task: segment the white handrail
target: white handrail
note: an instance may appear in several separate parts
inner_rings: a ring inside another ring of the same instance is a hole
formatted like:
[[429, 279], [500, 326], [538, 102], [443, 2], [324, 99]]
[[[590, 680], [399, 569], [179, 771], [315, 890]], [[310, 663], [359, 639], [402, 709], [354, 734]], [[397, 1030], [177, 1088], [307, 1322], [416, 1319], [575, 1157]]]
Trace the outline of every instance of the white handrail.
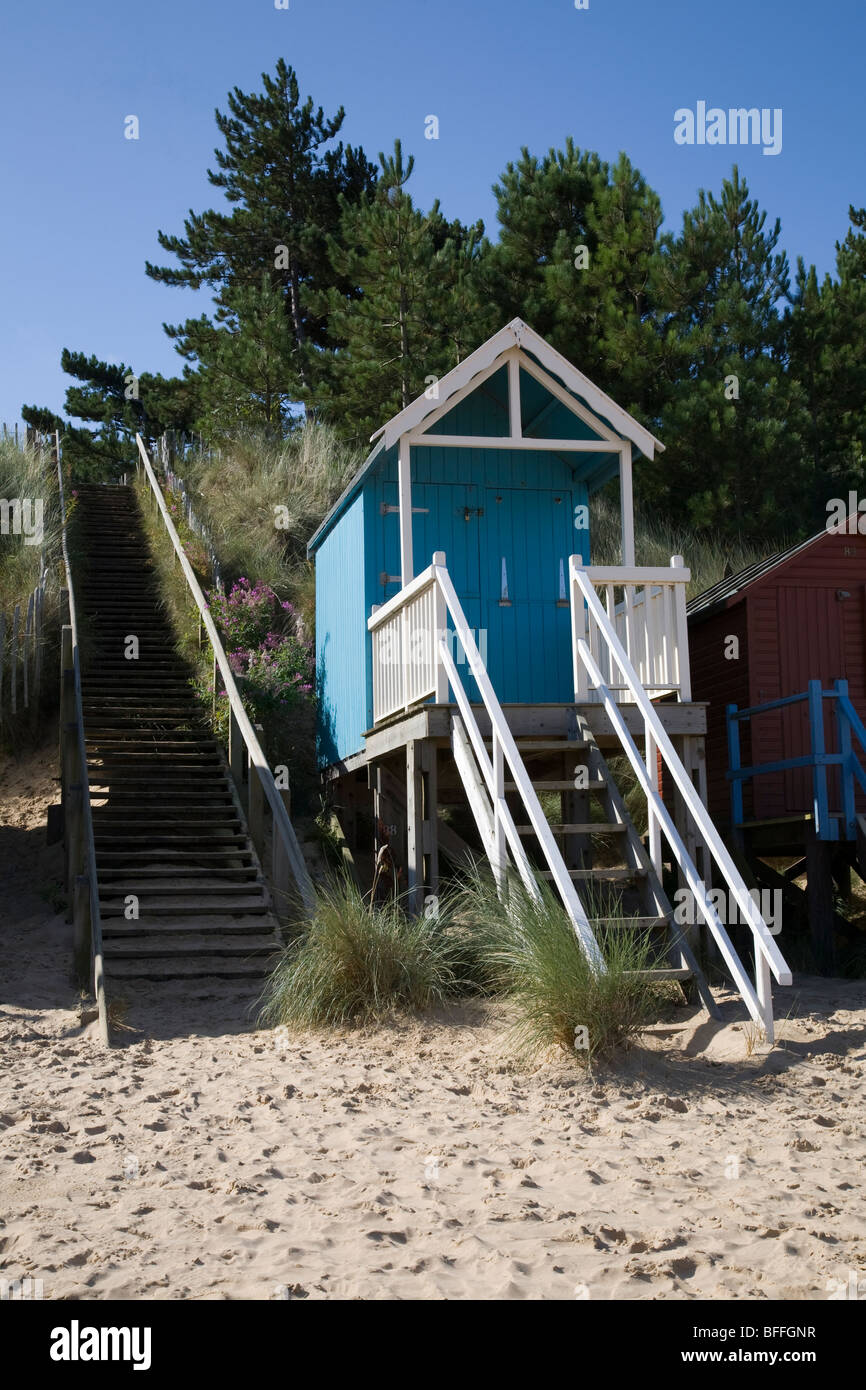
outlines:
[[258, 775], [262, 789], [272, 811], [274, 830], [278, 834], [305, 909], [312, 914], [316, 906], [315, 891], [295, 835], [295, 831], [275, 782], [273, 774], [243, 705], [231, 668], [202, 590], [187, 557], [167, 507], [140, 435], [135, 436], [145, 472], [182, 569], [208, 635], [230, 705], [231, 712], [246, 746], [249, 760], [251, 798], [253, 769]]
[[[574, 650], [596, 684], [603, 702], [644, 791], [653, 816], [664, 831], [698, 905], [735, 978], [752, 1017], [765, 1028], [768, 1042], [773, 1040], [772, 997], [769, 976], [770, 970], [781, 985], [792, 984], [791, 972], [684, 767], [605, 610], [579, 556], [571, 556], [570, 569]], [[696, 868], [648, 772], [586, 640], [578, 628], [577, 613], [583, 614], [584, 602], [643, 717], [646, 731], [662, 756], [685, 805], [708, 850], [717, 863], [754, 937], [758, 990], [753, 991]]]

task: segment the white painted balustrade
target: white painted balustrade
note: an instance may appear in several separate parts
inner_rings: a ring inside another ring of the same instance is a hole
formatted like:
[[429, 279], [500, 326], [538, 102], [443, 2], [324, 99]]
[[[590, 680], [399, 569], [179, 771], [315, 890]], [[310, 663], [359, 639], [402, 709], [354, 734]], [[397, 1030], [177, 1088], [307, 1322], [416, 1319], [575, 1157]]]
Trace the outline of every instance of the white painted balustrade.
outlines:
[[446, 628], [442, 597], [435, 580], [435, 567], [432, 565], [383, 605], [375, 608], [367, 624], [372, 637], [374, 722], [378, 722], [437, 694], [438, 665], [436, 651], [437, 632]]
[[[600, 599], [623, 648], [650, 698], [672, 694], [687, 703], [691, 698], [686, 611], [686, 588], [691, 576], [681, 556], [673, 556], [670, 567], [609, 567], [581, 566], [579, 557], [572, 557], [571, 565], [577, 564]], [[578, 703], [599, 701], [600, 696], [585, 665], [576, 659], [577, 643], [585, 640], [607, 686], [617, 703], [632, 703], [633, 696], [628, 685], [624, 684], [591, 608], [582, 601], [572, 603], [575, 696]]]
[[[670, 567], [583, 567], [583, 572], [600, 596], [621, 642], [650, 698], [673, 694], [686, 703], [691, 699], [685, 593], [691, 575], [680, 556], [673, 556]], [[435, 581], [434, 566], [430, 566], [373, 613], [368, 622], [372, 643], [374, 720], [375, 724], [437, 695], [437, 681], [442, 682], [435, 651], [439, 634], [446, 631], [446, 617]], [[573, 644], [585, 639], [608, 688], [618, 703], [630, 703], [633, 698], [628, 686], [623, 684], [592, 612], [583, 603], [572, 605]], [[582, 662], [575, 662], [574, 677], [577, 703], [598, 702], [599, 694]], [[465, 658], [461, 646], [455, 653], [459, 663]]]

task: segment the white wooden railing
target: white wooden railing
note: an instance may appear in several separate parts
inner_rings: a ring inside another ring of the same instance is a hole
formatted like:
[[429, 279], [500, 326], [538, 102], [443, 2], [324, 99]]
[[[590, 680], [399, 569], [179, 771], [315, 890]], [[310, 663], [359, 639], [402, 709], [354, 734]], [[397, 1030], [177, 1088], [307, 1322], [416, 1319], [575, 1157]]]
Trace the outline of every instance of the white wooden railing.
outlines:
[[228, 761], [239, 793], [243, 785], [243, 756], [245, 747], [248, 766], [247, 802], [247, 830], [261, 858], [263, 852], [263, 804], [266, 800], [272, 814], [272, 851], [271, 878], [279, 911], [284, 915], [290, 894], [289, 875], [293, 878], [301, 904], [307, 913], [315, 912], [315, 892], [291, 820], [260, 742], [243, 705], [236, 681], [201, 587], [184, 550], [141, 437], [136, 435], [138, 449], [145, 476], [200, 615], [200, 619], [210, 641], [214, 658], [214, 691], [218, 672], [230, 706], [229, 721]]
[[[707, 811], [683, 763], [678, 756], [610, 616], [601, 603], [592, 572], [583, 565], [579, 555], [570, 558], [570, 588], [575, 671], [580, 663], [587, 673], [589, 684], [601, 701], [646, 797], [650, 832], [650, 854], [657, 872], [661, 874], [661, 833], [668, 841], [674, 858], [752, 1016], [771, 1043], [774, 1036], [771, 971], [780, 985], [789, 985], [793, 981], [790, 970]], [[658, 749], [691, 822], [718, 867], [720, 875], [752, 932], [756, 973], [755, 988], [750, 981], [683, 840], [658, 791], [655, 762]], [[617, 672], [617, 687], [628, 692], [629, 702], [637, 705], [644, 720], [645, 754], [643, 758], [626, 724], [618, 701], [587, 638], [593, 627], [608, 652], [604, 670]]]
[[[681, 701], [690, 702], [691, 695], [685, 594], [691, 575], [680, 556], [673, 556], [670, 568], [583, 567], [588, 583], [604, 595], [606, 611], [644, 689], [654, 698], [675, 693]], [[375, 724], [437, 694], [437, 680], [441, 679], [431, 634], [446, 626], [431, 565], [383, 605], [374, 609], [368, 625], [372, 634], [373, 716]], [[620, 704], [632, 701], [631, 689], [619, 676], [592, 610], [582, 605], [572, 608], [572, 623], [577, 625], [573, 648], [579, 638], [586, 640], [606, 687]], [[580, 703], [595, 703], [601, 698], [584, 664], [574, 659], [575, 699]], [[457, 661], [462, 661], [465, 653], [457, 644]]]
[[[691, 698], [686, 611], [686, 587], [691, 577], [680, 556], [672, 556], [670, 569], [658, 567], [582, 567], [587, 583], [604, 595], [606, 613], [640, 680], [641, 686], [652, 698], [673, 693], [687, 703]], [[585, 640], [607, 688], [619, 703], [628, 703], [633, 698], [628, 684], [623, 683], [591, 608], [572, 604], [572, 624], [576, 626], [574, 680], [577, 701], [594, 702], [601, 698], [586, 666], [576, 660], [576, 641]]]
[[386, 718], [437, 694], [436, 634], [446, 623], [441, 592], [437, 585], [434, 564], [403, 588], [384, 605], [375, 608], [367, 624], [372, 634], [374, 723]]
[[[498, 886], [504, 890], [509, 853], [528, 893], [538, 900], [539, 886], [505, 797], [505, 772], [508, 768], [551, 875], [584, 951], [595, 969], [604, 971], [604, 962], [590, 924], [492, 686], [486, 667], [449, 575], [444, 552], [436, 552], [431, 566], [368, 619], [374, 649], [374, 691], [378, 688], [380, 718], [432, 695], [439, 704], [449, 702], [449, 684], [460, 713], [452, 719], [453, 754], [488, 858]], [[451, 637], [455, 638], [475, 682], [491, 727], [489, 752], [459, 672]]]

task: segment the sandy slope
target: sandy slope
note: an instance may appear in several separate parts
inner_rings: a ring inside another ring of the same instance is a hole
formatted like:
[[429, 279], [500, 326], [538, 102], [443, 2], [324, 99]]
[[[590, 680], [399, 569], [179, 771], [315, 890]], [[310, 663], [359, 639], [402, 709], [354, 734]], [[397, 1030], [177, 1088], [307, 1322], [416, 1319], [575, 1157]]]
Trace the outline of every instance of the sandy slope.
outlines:
[[782, 1044], [770, 1054], [747, 1057], [746, 1033], [731, 1026], [712, 1037], [683, 1014], [682, 1029], [649, 1039], [622, 1064], [587, 1077], [564, 1060], [552, 1060], [531, 1074], [512, 1069], [504, 1044], [507, 1021], [499, 1007], [468, 1007], [430, 1021], [401, 1023], [367, 1033], [289, 1038], [253, 1031], [249, 1004], [223, 987], [209, 997], [153, 986], [130, 996], [129, 1031], [109, 1055], [100, 1050], [91, 1024], [81, 1024], [68, 971], [69, 929], [41, 896], [59, 875], [56, 852], [40, 848], [44, 804], [55, 796], [49, 756], [16, 770], [0, 833], [4, 943], [0, 1017], [0, 1278], [41, 1277], [46, 1298], [796, 1298], [826, 1298], [855, 1271], [866, 1297], [866, 1232], [862, 1191], [866, 983], [806, 980], [780, 998]]

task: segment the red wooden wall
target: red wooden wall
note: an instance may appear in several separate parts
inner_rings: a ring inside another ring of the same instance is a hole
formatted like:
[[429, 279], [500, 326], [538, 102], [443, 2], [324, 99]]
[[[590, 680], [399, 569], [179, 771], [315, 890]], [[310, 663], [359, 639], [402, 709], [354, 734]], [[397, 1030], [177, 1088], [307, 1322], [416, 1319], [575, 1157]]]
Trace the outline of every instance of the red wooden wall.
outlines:
[[[850, 695], [862, 718], [866, 721], [866, 536], [823, 534], [810, 545], [755, 580], [740, 593], [730, 607], [703, 621], [692, 620], [689, 630], [693, 699], [709, 701], [707, 750], [708, 800], [715, 819], [726, 826], [730, 809], [724, 705], [730, 701], [742, 706], [759, 704], [805, 690], [809, 678], [820, 678], [828, 688], [836, 678], [848, 679]], [[752, 719], [751, 740], [743, 737], [742, 762], [764, 763], [799, 756], [810, 752], [807, 707], [803, 704]], [[793, 772], [755, 778], [752, 804], [746, 796], [745, 817], [772, 818], [811, 808], [811, 772]], [[729, 635], [740, 636], [740, 661], [724, 659], [724, 638]], [[830, 711], [825, 722], [828, 749], [834, 749]]]

